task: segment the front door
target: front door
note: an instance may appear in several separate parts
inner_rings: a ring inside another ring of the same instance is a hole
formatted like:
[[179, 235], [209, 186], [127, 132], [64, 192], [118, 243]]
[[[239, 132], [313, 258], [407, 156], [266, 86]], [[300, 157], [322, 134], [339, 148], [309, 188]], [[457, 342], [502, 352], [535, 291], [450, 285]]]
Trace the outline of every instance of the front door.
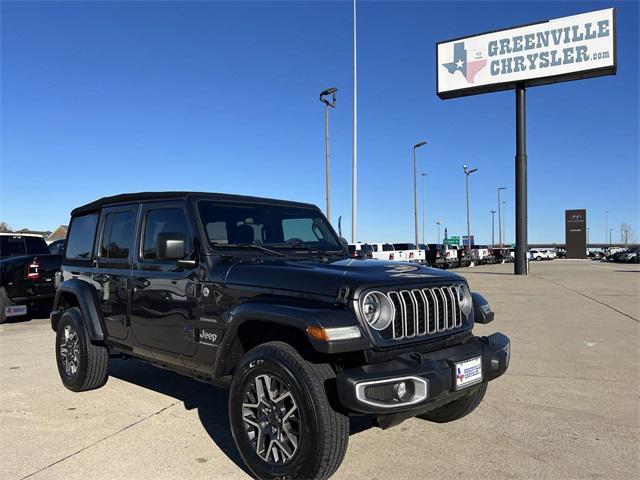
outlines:
[[139, 247], [136, 252], [131, 282], [131, 325], [136, 339], [141, 345], [173, 354], [191, 356], [195, 354], [196, 348], [195, 337], [196, 269], [178, 266], [175, 261], [157, 259], [157, 235], [161, 233], [183, 233], [186, 239], [187, 259], [193, 254], [193, 236], [187, 221], [184, 206], [181, 202], [147, 204], [142, 206], [139, 233]]
[[129, 286], [133, 255], [134, 233], [139, 206], [136, 205], [105, 208], [101, 217], [98, 241], [97, 255], [92, 280], [99, 294], [100, 304], [107, 331], [109, 336], [118, 339], [126, 339], [128, 335]]

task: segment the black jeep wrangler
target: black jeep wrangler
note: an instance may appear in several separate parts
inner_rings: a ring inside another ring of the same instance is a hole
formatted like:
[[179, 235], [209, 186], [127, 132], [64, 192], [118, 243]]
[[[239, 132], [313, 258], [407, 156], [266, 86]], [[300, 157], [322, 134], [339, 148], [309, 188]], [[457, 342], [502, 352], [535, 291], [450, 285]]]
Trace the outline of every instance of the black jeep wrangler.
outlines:
[[258, 478], [328, 478], [339, 468], [348, 444], [350, 415], [372, 415], [382, 429], [414, 416], [430, 421], [449, 422], [473, 412], [485, 395], [487, 383], [507, 371], [510, 354], [510, 340], [500, 332], [484, 338], [472, 335], [473, 322], [488, 323], [494, 316], [484, 297], [470, 291], [463, 277], [414, 264], [351, 259], [346, 246], [317, 207], [302, 203], [210, 193], [165, 192], [126, 194], [101, 199], [73, 210], [62, 271], [50, 322], [56, 334], [56, 359], [63, 385], [76, 392], [102, 387], [107, 381], [109, 354], [139, 358], [205, 382], [229, 388], [229, 425], [239, 451], [251, 472]]

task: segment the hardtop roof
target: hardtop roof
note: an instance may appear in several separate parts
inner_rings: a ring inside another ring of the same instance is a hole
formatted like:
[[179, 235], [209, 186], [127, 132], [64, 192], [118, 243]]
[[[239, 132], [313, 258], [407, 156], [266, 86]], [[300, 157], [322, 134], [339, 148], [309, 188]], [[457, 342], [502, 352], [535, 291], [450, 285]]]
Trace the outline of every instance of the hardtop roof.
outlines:
[[127, 193], [112, 196], [104, 197], [79, 207], [72, 210], [71, 215], [74, 216], [99, 210], [104, 207], [108, 206], [146, 201], [179, 200], [185, 200], [192, 197], [222, 201], [255, 203], [283, 205], [312, 208], [317, 209], [316, 205], [305, 203], [259, 197], [228, 194], [203, 192], [183, 191], [165, 191], [163, 192], [149, 192]]

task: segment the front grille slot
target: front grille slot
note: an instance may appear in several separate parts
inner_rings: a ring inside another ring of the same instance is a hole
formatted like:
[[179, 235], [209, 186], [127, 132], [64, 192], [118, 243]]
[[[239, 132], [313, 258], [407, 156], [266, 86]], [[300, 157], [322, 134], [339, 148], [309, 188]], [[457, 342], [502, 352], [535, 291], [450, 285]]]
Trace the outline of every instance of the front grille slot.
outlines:
[[401, 340], [447, 332], [461, 327], [463, 323], [463, 318], [459, 303], [457, 286], [444, 286], [419, 289], [391, 291], [386, 293], [395, 310], [391, 328], [380, 334], [383, 338], [388, 339]]

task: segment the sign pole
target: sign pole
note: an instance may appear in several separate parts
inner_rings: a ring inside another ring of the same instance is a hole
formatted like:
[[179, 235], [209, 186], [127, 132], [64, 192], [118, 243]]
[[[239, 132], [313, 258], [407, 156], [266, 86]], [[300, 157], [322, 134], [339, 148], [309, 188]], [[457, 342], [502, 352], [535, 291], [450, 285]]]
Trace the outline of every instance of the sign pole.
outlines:
[[527, 227], [527, 165], [526, 142], [526, 91], [523, 84], [518, 84], [516, 88], [516, 145], [515, 168], [515, 179], [516, 199], [515, 204], [516, 218], [515, 222], [516, 226], [516, 245], [514, 269], [514, 274], [519, 275], [528, 275], [527, 252], [528, 248]]

